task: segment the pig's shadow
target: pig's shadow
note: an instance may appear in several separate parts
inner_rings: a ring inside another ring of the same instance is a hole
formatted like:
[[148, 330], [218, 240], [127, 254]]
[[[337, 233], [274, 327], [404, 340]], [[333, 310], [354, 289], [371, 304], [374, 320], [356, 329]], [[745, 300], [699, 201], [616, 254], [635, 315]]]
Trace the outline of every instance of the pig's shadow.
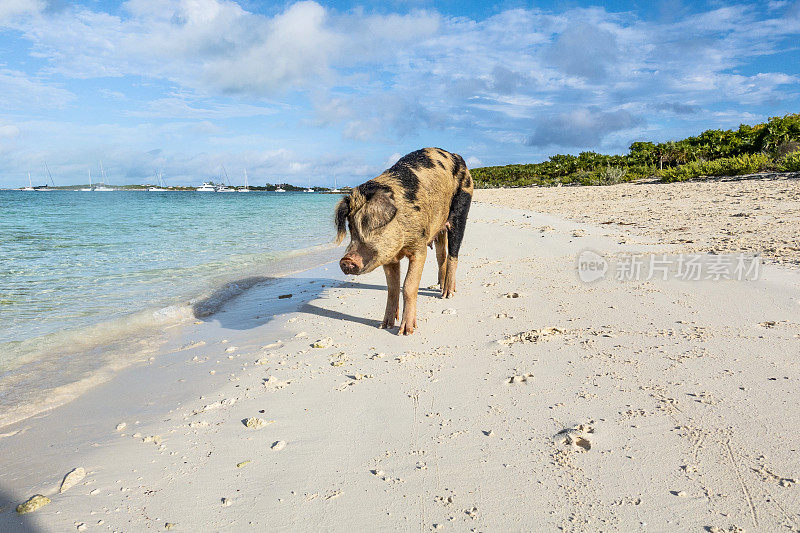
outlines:
[[[192, 308], [195, 318], [208, 322], [217, 320], [223, 328], [237, 330], [253, 329], [267, 323], [280, 314], [297, 311], [324, 317], [361, 324], [378, 328], [380, 324], [383, 312], [383, 305], [378, 309], [370, 309], [370, 314], [376, 318], [358, 316], [314, 305], [311, 301], [317, 299], [326, 288], [335, 287], [347, 289], [386, 291], [386, 286], [326, 278], [298, 278], [288, 277], [254, 277], [242, 279], [228, 284], [204, 298], [193, 302]], [[420, 296], [438, 297], [440, 293], [435, 289], [419, 288]], [[235, 312], [238, 305], [246, 306], [247, 312]]]
[[[372, 319], [353, 315], [339, 311], [323, 308], [315, 305], [309, 302], [305, 302], [298, 310], [305, 313], [314, 314], [318, 316], [357, 323], [377, 328], [381, 322], [384, 309], [383, 304], [373, 311], [375, 316], [380, 316], [380, 319]], [[339, 283], [338, 287], [343, 288], [380, 290], [385, 293], [387, 289], [385, 285], [377, 285], [354, 282]], [[438, 297], [442, 293], [437, 289], [421, 288], [417, 291], [420, 296], [425, 296]], [[399, 323], [394, 328], [390, 328], [385, 331], [390, 332], [398, 327]]]

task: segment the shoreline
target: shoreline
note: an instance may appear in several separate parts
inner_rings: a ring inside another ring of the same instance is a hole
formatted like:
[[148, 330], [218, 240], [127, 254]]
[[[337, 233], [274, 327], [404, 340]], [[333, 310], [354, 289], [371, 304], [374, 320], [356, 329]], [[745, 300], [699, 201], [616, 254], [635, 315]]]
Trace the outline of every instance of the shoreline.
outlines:
[[[228, 302], [260, 284], [268, 284], [277, 279], [316, 267], [330, 260], [334, 246], [327, 244], [284, 252], [256, 273], [246, 272], [228, 276], [193, 298], [177, 298], [173, 304], [147, 309], [141, 309], [111, 320], [20, 341], [4, 343], [6, 347], [13, 347], [15, 353], [4, 363], [1, 374], [0, 396], [4, 400], [0, 415], [0, 432], [7, 426], [72, 401], [92, 388], [109, 380], [130, 365], [160, 356], [177, 333], [174, 328], [184, 328], [193, 321], [210, 318]], [[64, 371], [63, 365], [69, 365], [69, 372]]]
[[[800, 469], [793, 437], [799, 424], [796, 350], [799, 340], [800, 271], [766, 264], [758, 279], [750, 282], [606, 281], [583, 284], [575, 273], [576, 256], [588, 248], [607, 254], [680, 252], [681, 247], [631, 235], [628, 228], [579, 223], [551, 215], [477, 203], [473, 207], [459, 264], [458, 295], [442, 301], [433, 290], [420, 289], [418, 330], [408, 338], [378, 328], [386, 294], [382, 271], [351, 279], [330, 262], [244, 292], [206, 320], [198, 320], [170, 339], [173, 350], [151, 361], [136, 363], [69, 404], [4, 429], [0, 450], [10, 467], [0, 473], [0, 529], [68, 530], [84, 523], [94, 530], [163, 530], [168, 522], [180, 531], [263, 529], [434, 529], [695, 530], [712, 527], [774, 530], [800, 524], [800, 518], [780, 509], [793, 509]], [[32, 514], [17, 516], [13, 507], [39, 492], [53, 502]], [[76, 466], [86, 468], [87, 477], [64, 494], [57, 493], [62, 477]], [[421, 288], [436, 282], [435, 254], [429, 253]], [[262, 429], [248, 428], [242, 421], [252, 417], [264, 419]]]

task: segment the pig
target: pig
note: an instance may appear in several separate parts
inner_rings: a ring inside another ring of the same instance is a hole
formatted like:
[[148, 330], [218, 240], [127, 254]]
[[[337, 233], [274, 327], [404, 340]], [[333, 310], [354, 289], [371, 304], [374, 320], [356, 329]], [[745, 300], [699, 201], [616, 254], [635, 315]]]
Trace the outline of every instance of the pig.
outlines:
[[393, 328], [399, 316], [400, 276], [400, 259], [408, 258], [408, 268], [402, 288], [403, 300], [403, 315], [397, 335], [411, 335], [417, 326], [416, 316], [417, 296], [428, 247], [435, 245], [438, 268], [438, 283], [443, 298], [451, 298], [456, 291], [456, 273], [459, 251], [463, 238], [473, 191], [473, 179], [462, 157], [438, 148], [424, 148], [408, 154], [383, 173], [355, 188], [339, 202], [335, 210], [336, 244], [341, 244], [349, 226], [351, 239], [339, 266], [346, 275], [358, 275], [368, 273], [380, 266], [384, 269], [388, 290], [386, 306], [380, 328]]

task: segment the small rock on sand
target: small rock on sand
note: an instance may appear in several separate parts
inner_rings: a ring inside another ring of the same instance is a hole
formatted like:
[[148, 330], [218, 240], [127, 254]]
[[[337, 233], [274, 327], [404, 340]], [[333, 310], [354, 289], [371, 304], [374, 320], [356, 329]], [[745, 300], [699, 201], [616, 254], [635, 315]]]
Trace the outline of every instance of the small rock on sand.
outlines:
[[74, 486], [86, 477], [86, 473], [83, 467], [77, 467], [72, 470], [66, 474], [62, 481], [59, 492], [63, 493]]
[[125, 422], [121, 422], [115, 427], [116, 431], [120, 431], [126, 428], [127, 424]]
[[255, 417], [251, 417], [243, 420], [244, 425], [249, 428], [254, 429], [260, 429], [271, 423], [261, 418]]
[[23, 503], [18, 505], [16, 509], [17, 513], [21, 515], [35, 511], [40, 508], [52, 502], [50, 499], [40, 494], [36, 494]]
[[515, 375], [508, 378], [506, 382], [510, 384], [525, 383], [530, 379], [534, 377], [532, 373], [526, 373], [528, 374]]
[[166, 522], [164, 526], [165, 529], [170, 530], [174, 529], [175, 528], [177, 524], [176, 523]]
[[328, 337], [318, 340], [311, 345], [312, 349], [313, 348], [323, 349], [329, 347], [332, 343], [332, 339], [329, 337]]
[[252, 462], [251, 460], [248, 460], [244, 461], [237, 463], [236, 467], [239, 468], [241, 468]]
[[519, 342], [537, 342], [552, 336], [565, 333], [564, 331], [558, 328], [552, 327], [545, 327], [547, 328], [536, 329], [520, 333], [498, 341], [502, 344], [509, 345]]
[[222, 498], [221, 501], [222, 506], [224, 506], [226, 507], [231, 505], [232, 503], [230, 499], [228, 498]]
[[271, 449], [274, 451], [278, 451], [283, 450], [286, 446], [286, 442], [281, 440], [275, 442], [271, 445]]
[[442, 314], [450, 315], [454, 315], [456, 314], [456, 310], [452, 308], [447, 308], [442, 311]]

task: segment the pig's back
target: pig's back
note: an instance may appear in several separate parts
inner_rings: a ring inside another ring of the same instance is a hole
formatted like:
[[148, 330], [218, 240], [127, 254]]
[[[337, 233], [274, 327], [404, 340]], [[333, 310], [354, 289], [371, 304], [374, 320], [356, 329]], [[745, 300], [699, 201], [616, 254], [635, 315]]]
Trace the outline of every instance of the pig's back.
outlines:
[[408, 219], [405, 224], [420, 227], [425, 230], [425, 236], [428, 241], [443, 228], [448, 218], [451, 202], [457, 190], [461, 188], [472, 194], [472, 180], [462, 157], [439, 148], [425, 148], [407, 154], [376, 179], [390, 186], [396, 191], [395, 199], [399, 210]]

